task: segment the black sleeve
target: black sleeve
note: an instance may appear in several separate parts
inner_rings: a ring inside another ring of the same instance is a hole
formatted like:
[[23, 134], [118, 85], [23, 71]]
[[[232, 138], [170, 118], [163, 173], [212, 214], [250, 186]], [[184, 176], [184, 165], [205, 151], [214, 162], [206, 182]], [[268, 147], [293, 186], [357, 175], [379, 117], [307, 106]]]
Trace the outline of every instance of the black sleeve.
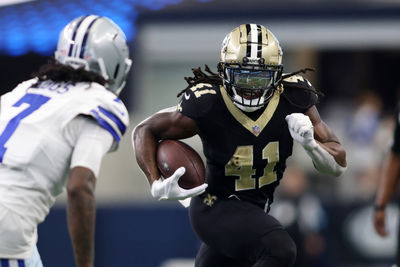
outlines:
[[197, 104], [198, 104], [194, 96], [193, 92], [189, 91], [191, 90], [186, 90], [186, 91], [182, 96], [179, 104], [178, 109], [182, 114], [195, 120], [199, 118], [199, 116]]
[[400, 124], [399, 120], [400, 116], [400, 106], [398, 105], [396, 109], [395, 118], [395, 127], [393, 137], [393, 143], [391, 147], [392, 152], [397, 153], [395, 154], [400, 154]]
[[198, 121], [205, 117], [212, 106], [213, 98], [216, 94], [216, 89], [213, 85], [201, 83], [185, 91], [182, 95], [181, 100], [179, 104], [178, 109], [182, 114], [196, 121]]

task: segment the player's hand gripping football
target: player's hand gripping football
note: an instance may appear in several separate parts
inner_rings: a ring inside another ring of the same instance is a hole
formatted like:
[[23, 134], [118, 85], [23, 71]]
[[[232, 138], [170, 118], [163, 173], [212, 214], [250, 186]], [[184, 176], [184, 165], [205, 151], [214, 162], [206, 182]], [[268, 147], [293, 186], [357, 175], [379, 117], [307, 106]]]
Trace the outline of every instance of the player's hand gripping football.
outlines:
[[286, 116], [286, 120], [288, 124], [288, 128], [293, 139], [302, 145], [306, 150], [311, 150], [317, 146], [317, 144], [314, 138], [314, 131], [312, 123], [309, 117], [301, 113], [293, 113]]
[[208, 184], [203, 184], [199, 186], [189, 189], [184, 189], [179, 186], [178, 181], [181, 176], [185, 174], [185, 168], [180, 166], [174, 173], [174, 174], [167, 178], [163, 179], [159, 179], [154, 181], [151, 186], [151, 193], [153, 197], [159, 200], [181, 200], [198, 195], [204, 192]]

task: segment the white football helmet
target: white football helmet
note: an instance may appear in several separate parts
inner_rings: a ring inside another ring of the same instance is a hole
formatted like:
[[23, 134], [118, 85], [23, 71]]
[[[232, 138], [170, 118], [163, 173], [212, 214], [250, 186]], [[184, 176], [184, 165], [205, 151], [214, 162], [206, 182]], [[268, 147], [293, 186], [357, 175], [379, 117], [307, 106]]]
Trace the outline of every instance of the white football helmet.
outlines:
[[60, 34], [57, 49], [55, 52], [55, 58], [59, 63], [68, 65], [77, 68], [83, 67], [87, 70], [100, 74], [107, 81], [106, 88], [118, 95], [125, 85], [127, 75], [130, 69], [132, 62], [129, 58], [129, 49], [127, 45], [125, 34], [113, 21], [105, 17], [101, 17], [93, 15], [79, 17], [73, 20], [64, 27]]
[[247, 112], [251, 112], [256, 110], [268, 103], [279, 83], [282, 73], [282, 50], [278, 41], [272, 33], [262, 25], [252, 24], [243, 24], [232, 30], [224, 39], [221, 47], [220, 60], [218, 67], [219, 73], [223, 80], [224, 85], [234, 104], [242, 110]]

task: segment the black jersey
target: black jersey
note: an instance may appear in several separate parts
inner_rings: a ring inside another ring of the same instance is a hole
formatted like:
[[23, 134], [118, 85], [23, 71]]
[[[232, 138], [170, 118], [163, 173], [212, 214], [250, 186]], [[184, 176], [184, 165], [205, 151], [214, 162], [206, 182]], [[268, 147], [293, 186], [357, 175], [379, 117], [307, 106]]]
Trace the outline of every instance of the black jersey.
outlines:
[[203, 145], [203, 149], [206, 159], [206, 181], [208, 185], [207, 191], [220, 196], [227, 197], [233, 195], [243, 200], [247, 200], [264, 207], [267, 200], [272, 198], [273, 192], [283, 175], [286, 165], [286, 159], [292, 154], [293, 140], [289, 132], [285, 118], [289, 114], [296, 112], [304, 113], [307, 108], [315, 104], [318, 98], [310, 83], [301, 76], [295, 76], [283, 81], [283, 92], [277, 89], [266, 106], [259, 110], [249, 113], [244, 112], [234, 105], [223, 86], [200, 83], [187, 90], [183, 95], [181, 101], [178, 106], [178, 110], [195, 121], [200, 130], [200, 135]]

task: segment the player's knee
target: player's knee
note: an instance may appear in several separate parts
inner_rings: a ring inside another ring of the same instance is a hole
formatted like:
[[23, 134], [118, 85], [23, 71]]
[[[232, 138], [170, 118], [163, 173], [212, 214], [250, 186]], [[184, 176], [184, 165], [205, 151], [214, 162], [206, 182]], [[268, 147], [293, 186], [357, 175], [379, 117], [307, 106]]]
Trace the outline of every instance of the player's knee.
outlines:
[[264, 256], [276, 259], [274, 260], [279, 262], [279, 266], [292, 266], [296, 260], [297, 250], [296, 246], [294, 242], [287, 232], [283, 230], [276, 230], [269, 233], [262, 238], [262, 242], [265, 248], [265, 254]]

